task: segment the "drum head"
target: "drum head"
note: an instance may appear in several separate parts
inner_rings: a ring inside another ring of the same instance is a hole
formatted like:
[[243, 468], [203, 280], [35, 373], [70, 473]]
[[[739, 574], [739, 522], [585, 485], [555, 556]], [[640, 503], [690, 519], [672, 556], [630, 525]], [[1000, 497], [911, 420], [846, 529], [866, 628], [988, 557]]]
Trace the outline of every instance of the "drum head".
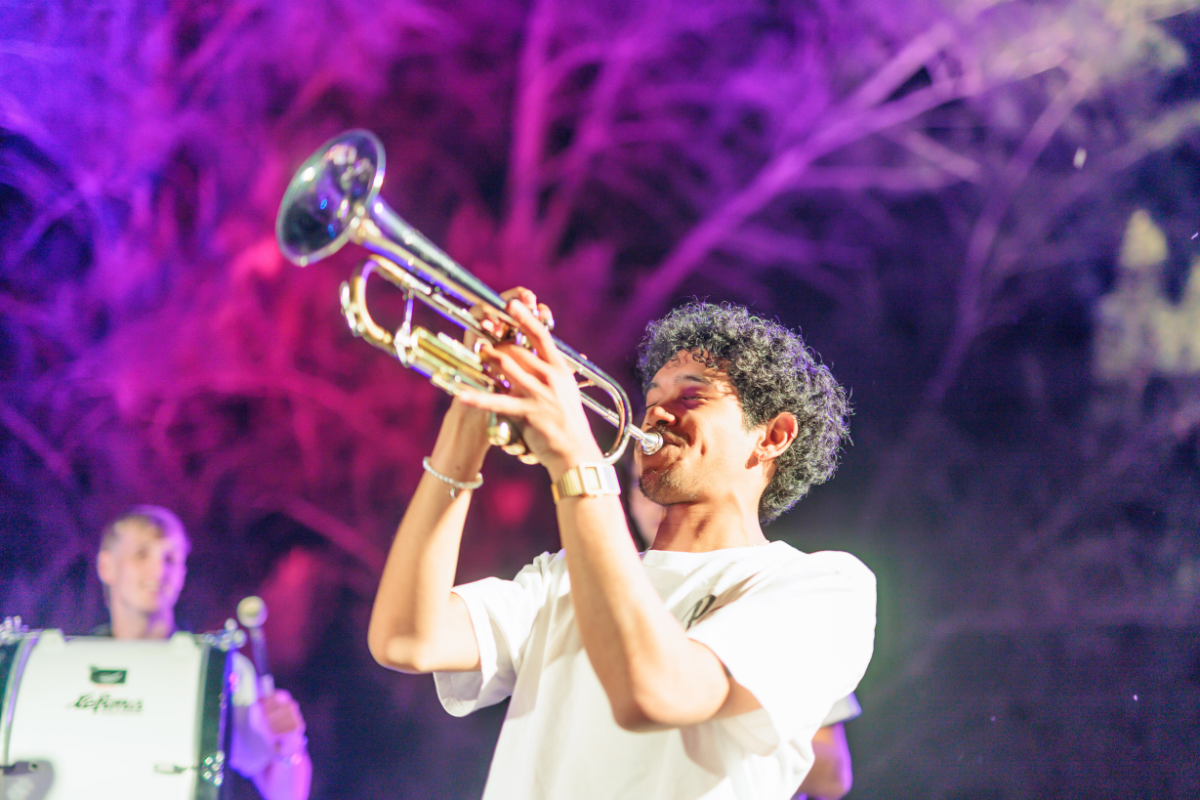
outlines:
[[226, 679], [226, 654], [198, 641], [189, 634], [177, 634], [168, 641], [121, 641], [98, 637], [65, 638], [57, 631], [45, 631], [24, 641], [24, 659], [10, 659], [9, 688], [0, 717], [10, 719], [5, 775], [0, 778], [0, 797], [18, 796], [51, 800], [141, 800], [189, 800], [218, 797], [224, 758], [220, 741]]

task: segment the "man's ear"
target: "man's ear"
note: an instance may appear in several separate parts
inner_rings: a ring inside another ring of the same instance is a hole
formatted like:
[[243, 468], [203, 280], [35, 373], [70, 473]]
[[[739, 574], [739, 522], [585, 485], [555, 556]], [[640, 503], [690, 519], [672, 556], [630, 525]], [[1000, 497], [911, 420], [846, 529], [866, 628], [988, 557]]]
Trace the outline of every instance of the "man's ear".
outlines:
[[768, 462], [772, 461], [786, 451], [798, 435], [798, 422], [795, 416], [789, 412], [782, 412], [766, 423], [756, 453], [760, 460]]
[[115, 567], [113, 554], [107, 550], [101, 549], [98, 555], [97, 562], [97, 571], [100, 581], [106, 586], [111, 586], [115, 579]]

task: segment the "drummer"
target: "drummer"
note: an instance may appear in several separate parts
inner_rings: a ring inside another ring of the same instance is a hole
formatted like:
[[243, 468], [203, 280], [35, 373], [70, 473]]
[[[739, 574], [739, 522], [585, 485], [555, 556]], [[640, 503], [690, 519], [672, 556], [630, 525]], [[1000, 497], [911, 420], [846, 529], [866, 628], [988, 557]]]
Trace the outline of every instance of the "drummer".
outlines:
[[[103, 626], [97, 633], [124, 640], [167, 639], [176, 631], [175, 606], [186, 577], [186, 559], [191, 546], [181, 521], [172, 512], [162, 507], [145, 505], [137, 506], [105, 527], [96, 564], [110, 614], [111, 626]], [[235, 651], [232, 675], [232, 734], [229, 763], [240, 774], [252, 781], [265, 800], [308, 800], [312, 767], [304, 734], [305, 724], [297, 703], [285, 689], [259, 698], [257, 677], [250, 661]]]

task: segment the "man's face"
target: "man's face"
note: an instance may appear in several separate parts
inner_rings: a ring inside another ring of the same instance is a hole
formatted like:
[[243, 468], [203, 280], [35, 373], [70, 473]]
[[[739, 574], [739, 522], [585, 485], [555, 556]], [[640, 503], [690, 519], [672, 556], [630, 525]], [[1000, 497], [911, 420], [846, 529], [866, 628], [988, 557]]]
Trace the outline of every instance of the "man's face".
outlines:
[[173, 608], [183, 587], [186, 571], [187, 541], [177, 533], [161, 532], [154, 526], [134, 520], [127, 520], [119, 525], [115, 542], [99, 554], [98, 569], [101, 579], [109, 588], [111, 605], [146, 614], [154, 614]]
[[725, 372], [696, 359], [687, 351], [681, 351], [656, 373], [646, 395], [647, 411], [643, 429], [657, 429], [664, 436], [664, 445], [657, 453], [647, 456], [635, 451], [642, 490], [649, 499], [663, 506], [714, 498], [743, 484], [747, 477], [747, 467], [759, 437], [759, 430], [746, 430], [740, 399]]

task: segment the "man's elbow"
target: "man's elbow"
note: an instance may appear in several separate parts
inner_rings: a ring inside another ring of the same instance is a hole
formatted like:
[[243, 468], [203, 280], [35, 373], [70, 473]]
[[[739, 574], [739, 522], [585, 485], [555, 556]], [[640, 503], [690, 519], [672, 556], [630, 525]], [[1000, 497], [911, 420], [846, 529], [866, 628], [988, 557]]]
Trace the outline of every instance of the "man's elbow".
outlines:
[[431, 672], [435, 670], [426, 667], [431, 661], [427, 649], [418, 647], [402, 637], [370, 632], [368, 636], [368, 650], [378, 664], [386, 668], [397, 671], [416, 674]]
[[622, 729], [632, 732], [643, 732], [675, 728], [702, 722], [713, 717], [721, 705], [714, 697], [712, 702], [707, 702], [693, 694], [682, 695], [665, 687], [648, 686], [639, 688], [635, 687], [627, 691], [608, 693], [615, 720]]
[[623, 702], [613, 702], [612, 707], [615, 721], [622, 729], [632, 732], [644, 732], [663, 729], [671, 726], [665, 725], [649, 713], [639, 704], [631, 700]]

